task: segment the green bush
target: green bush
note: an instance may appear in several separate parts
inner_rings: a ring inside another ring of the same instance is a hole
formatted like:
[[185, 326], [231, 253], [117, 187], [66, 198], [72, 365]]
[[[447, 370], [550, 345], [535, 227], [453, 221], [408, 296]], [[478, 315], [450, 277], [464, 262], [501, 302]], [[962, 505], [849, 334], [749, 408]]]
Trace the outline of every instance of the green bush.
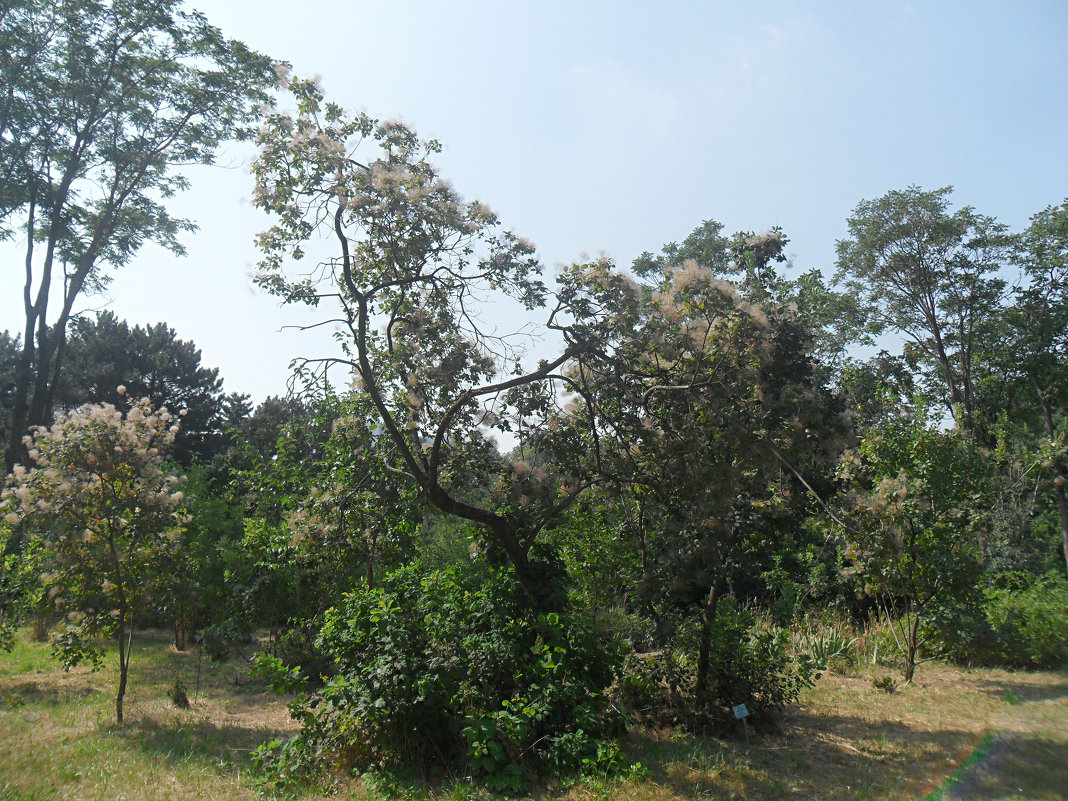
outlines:
[[229, 658], [234, 651], [252, 640], [249, 632], [232, 619], [227, 619], [206, 627], [198, 633], [204, 654], [213, 662], [221, 662]]
[[994, 589], [988, 592], [985, 606], [987, 620], [995, 633], [996, 653], [1000, 663], [1008, 666], [1034, 668], [1054, 668], [1068, 663], [1068, 580], [1051, 572], [1028, 587], [1019, 589]]
[[310, 620], [289, 620], [287, 628], [276, 637], [270, 650], [272, 655], [277, 657], [286, 669], [306, 677], [308, 689], [314, 689], [322, 685], [334, 672], [334, 658], [319, 646], [319, 625], [322, 621]]
[[423, 776], [462, 770], [481, 776], [491, 788], [504, 791], [519, 790], [529, 775], [599, 770], [620, 758], [609, 740], [621, 730], [621, 722], [602, 692], [612, 681], [620, 650], [595, 629], [555, 613], [537, 614], [530, 609], [512, 575], [472, 564], [431, 571], [413, 565], [387, 575], [376, 590], [353, 593], [327, 614], [318, 645], [335, 659], [336, 674], [320, 689], [294, 706], [303, 728], [292, 740], [262, 750], [259, 758], [267, 764], [270, 781], [283, 785], [329, 768]]
[[796, 645], [797, 652], [806, 656], [815, 669], [839, 671], [850, 666], [854, 658], [854, 650], [858, 640], [846, 626], [838, 624], [820, 627], [803, 634], [798, 639]]
[[810, 685], [816, 676], [815, 667], [807, 655], [791, 656], [789, 632], [756, 618], [753, 614], [737, 607], [732, 598], [723, 598], [720, 602], [711, 631], [708, 684], [702, 693], [696, 693], [696, 635], [691, 631], [686, 632], [669, 648], [655, 653], [634, 655], [616, 688], [620, 698], [640, 721], [653, 725], [679, 725], [696, 730], [734, 724], [733, 706], [745, 703], [750, 713], [750, 721], [757, 724], [771, 720], [789, 704], [796, 702], [803, 688]]
[[1018, 573], [1000, 576], [994, 587], [987, 589], [980, 606], [971, 608], [957, 607], [938, 609], [927, 623], [932, 645], [936, 652], [960, 662], [1028, 669], [1056, 668], [1068, 663], [1068, 580], [1051, 572], [1035, 581]]
[[306, 688], [308, 681], [298, 666], [288, 667], [281, 658], [274, 657], [265, 652], [259, 652], [254, 656], [250, 670], [250, 674], [264, 682], [271, 691], [281, 694], [301, 691]]
[[805, 655], [795, 659], [790, 654], [788, 631], [777, 626], [763, 625], [745, 610], [736, 607], [731, 598], [725, 598], [720, 603], [712, 629], [708, 688], [698, 702], [711, 712], [728, 710], [737, 704], [746, 703], [754, 721], [772, 716], [797, 700], [801, 691], [814, 680], [814, 666]]
[[41, 538], [37, 536], [23, 537], [17, 545], [13, 543], [10, 526], [5, 521], [0, 521], [0, 651], [9, 650], [13, 643], [14, 630], [21, 623], [29, 622], [34, 640], [40, 642], [46, 641], [55, 617], [54, 599], [42, 584], [40, 577], [46, 570], [45, 551]]

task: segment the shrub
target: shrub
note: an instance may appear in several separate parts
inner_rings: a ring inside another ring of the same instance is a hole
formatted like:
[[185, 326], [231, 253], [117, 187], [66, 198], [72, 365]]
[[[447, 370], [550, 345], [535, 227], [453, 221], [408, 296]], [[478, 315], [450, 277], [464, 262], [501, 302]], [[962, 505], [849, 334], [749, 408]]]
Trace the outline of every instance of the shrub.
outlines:
[[206, 627], [199, 632], [203, 651], [211, 661], [218, 662], [225, 661], [239, 645], [247, 644], [251, 638], [248, 632], [232, 620], [225, 620]]
[[1033, 581], [1019, 574], [1002, 575], [995, 586], [986, 590], [981, 604], [973, 607], [949, 607], [938, 610], [929, 623], [932, 639], [943, 654], [959, 662], [1032, 669], [1055, 668], [1068, 663], [1068, 581], [1058, 574], [1052, 573]]
[[801, 635], [797, 642], [797, 651], [807, 657], [814, 668], [820, 670], [833, 670], [838, 671], [851, 665], [858, 640], [847, 627], [841, 624], [820, 627]]
[[814, 677], [812, 664], [804, 654], [796, 660], [791, 657], [788, 631], [777, 626], [759, 625], [751, 613], [736, 607], [731, 598], [725, 598], [720, 603], [713, 626], [708, 689], [698, 703], [708, 711], [724, 713], [737, 704], [746, 703], [754, 721], [769, 717], [796, 701], [804, 687], [810, 685]]
[[8, 554], [7, 550], [10, 537], [10, 525], [0, 519], [0, 652], [9, 651], [13, 648], [15, 630], [17, 623], [17, 611], [21, 600], [16, 578], [19, 561], [17, 554]]
[[737, 607], [730, 597], [720, 601], [712, 626], [708, 686], [700, 696], [695, 693], [696, 671], [692, 655], [696, 649], [685, 634], [667, 650], [635, 656], [617, 686], [617, 694], [639, 719], [647, 723], [681, 725], [697, 730], [734, 723], [733, 707], [744, 702], [750, 713], [750, 721], [759, 725], [770, 721], [789, 704], [796, 702], [803, 688], [811, 685], [816, 676], [814, 664], [807, 655], [791, 656], [789, 632], [756, 619], [750, 612]]
[[334, 657], [318, 646], [318, 626], [323, 621], [314, 619], [312, 620], [289, 620], [289, 627], [280, 633], [272, 644], [271, 652], [291, 674], [295, 671], [306, 678], [310, 690], [323, 684], [327, 678], [334, 673]]
[[598, 630], [556, 613], [533, 613], [512, 574], [470, 564], [428, 572], [417, 564], [388, 574], [377, 589], [349, 594], [342, 603], [328, 612], [318, 645], [335, 659], [336, 674], [320, 689], [293, 706], [303, 728], [293, 739], [262, 750], [258, 756], [268, 767], [268, 780], [282, 786], [331, 768], [377, 771], [395, 775], [426, 775], [468, 769], [495, 790], [519, 790], [529, 775], [598, 769], [619, 757], [609, 739], [620, 731], [622, 719], [609, 706], [602, 690], [611, 683], [619, 651]]
[[166, 583], [160, 573], [179, 549], [182, 523], [180, 478], [166, 473], [162, 451], [171, 445], [180, 426], [165, 408], [154, 411], [146, 398], [132, 403], [125, 413], [110, 404], [90, 405], [58, 414], [51, 428], [36, 427], [26, 441], [34, 469], [16, 464], [0, 500], [5, 522], [41, 532], [46, 572], [39, 577], [56, 609], [63, 609], [66, 615], [52, 640], [54, 651], [67, 669], [83, 662], [99, 667], [103, 653], [101, 637], [112, 637], [118, 646], [119, 678], [116, 699], [116, 722], [121, 724], [130, 662], [130, 645], [135, 619], [150, 606], [152, 597]]
[[10, 530], [6, 523], [0, 522], [0, 633], [6, 628], [9, 633], [16, 624], [29, 621], [32, 639], [37, 642], [46, 642], [55, 617], [54, 597], [42, 583], [41, 574], [47, 572], [46, 551], [42, 538], [38, 535], [24, 536], [18, 547], [12, 547], [10, 540]]
[[1008, 666], [1034, 668], [1050, 668], [1062, 666], [1068, 661], [1068, 580], [1051, 572], [1028, 587], [1020, 589], [994, 589], [988, 592], [985, 606], [987, 620], [995, 633], [996, 657], [1000, 663]]
[[307, 685], [308, 681], [299, 667], [287, 667], [281, 658], [274, 657], [264, 652], [258, 652], [253, 659], [250, 670], [250, 674], [264, 682], [271, 691], [281, 694], [302, 691]]

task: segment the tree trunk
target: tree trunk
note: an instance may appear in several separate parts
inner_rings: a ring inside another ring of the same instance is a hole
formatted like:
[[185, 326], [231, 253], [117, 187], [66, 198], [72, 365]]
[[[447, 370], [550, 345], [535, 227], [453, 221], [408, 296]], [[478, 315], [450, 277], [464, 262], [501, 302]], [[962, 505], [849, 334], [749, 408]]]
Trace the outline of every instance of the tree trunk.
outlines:
[[952, 363], [946, 350], [941, 330], [932, 303], [931, 307], [925, 310], [925, 315], [931, 333], [934, 346], [935, 357], [941, 368], [951, 404], [950, 411], [954, 418], [970, 436], [973, 432], [973, 421], [970, 406], [956, 379]]
[[711, 643], [711, 628], [715, 618], [719, 599], [725, 587], [724, 571], [720, 570], [717, 574], [709, 591], [704, 608], [700, 635], [695, 694], [699, 698], [707, 690], [709, 670]]
[[174, 646], [176, 651], [185, 652], [187, 645], [187, 628], [184, 621], [184, 615], [180, 614], [174, 619]]
[[28, 399], [28, 391], [32, 376], [33, 353], [32, 336], [28, 344], [24, 346], [16, 368], [14, 401], [10, 421], [9, 441], [6, 445], [5, 458], [6, 473], [11, 474], [15, 464], [24, 464], [28, 461], [27, 452], [22, 440], [26, 433], [29, 404]]
[[651, 569], [647, 544], [647, 532], [645, 518], [645, 512], [646, 502], [644, 497], [638, 498], [638, 514], [636, 530], [640, 554], [642, 577], [642, 586], [647, 587], [651, 585]]
[[124, 614], [118, 628], [118, 641], [120, 676], [116, 700], [116, 720], [118, 725], [123, 725], [123, 702], [127, 685], [132, 635], [132, 621], [126, 621]]
[[906, 625], [906, 656], [904, 676], [905, 683], [911, 683], [914, 677], [918, 647], [918, 633], [919, 619], [918, 615], [913, 614], [907, 610], [905, 619]]
[[[1065, 561], [1066, 576], [1068, 573], [1068, 499], [1063, 485], [1054, 485], [1054, 491], [1060, 518], [1062, 534], [1062, 551]], [[1060, 475], [1063, 476], [1068, 472], [1065, 468], [1064, 464], [1060, 462], [1059, 469]]]

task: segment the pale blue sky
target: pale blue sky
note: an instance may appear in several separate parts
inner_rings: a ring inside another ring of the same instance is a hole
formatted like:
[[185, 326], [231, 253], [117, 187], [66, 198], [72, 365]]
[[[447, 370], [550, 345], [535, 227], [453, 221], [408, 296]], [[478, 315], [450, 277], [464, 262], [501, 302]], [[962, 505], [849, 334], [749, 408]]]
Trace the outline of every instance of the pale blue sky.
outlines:
[[[833, 270], [834, 241], [845, 234], [845, 220], [858, 201], [911, 185], [956, 187], [955, 200], [1021, 228], [1030, 214], [1068, 195], [1068, 2], [782, 2], [594, 3], [410, 2], [311, 0], [201, 0], [193, 5], [229, 35], [293, 65], [297, 75], [319, 74], [330, 98], [380, 117], [400, 117], [447, 148], [437, 162], [458, 190], [493, 207], [507, 226], [536, 243], [547, 266], [603, 251], [621, 263], [684, 236], [704, 219], [719, 219], [729, 231], [783, 226], [795, 268]], [[266, 224], [249, 205], [248, 150], [230, 149], [228, 170], [196, 170], [193, 189], [174, 204], [202, 225], [183, 260], [150, 248], [113, 283], [110, 308], [133, 323], [165, 320], [202, 349], [204, 364], [220, 367], [228, 391], [250, 391], [257, 400], [283, 389], [290, 357], [327, 348], [323, 339], [278, 328], [302, 315], [277, 311], [275, 301], [252, 290], [246, 277], [257, 257], [251, 236]], [[20, 328], [17, 290], [0, 301], [0, 328]], [[17, 288], [20, 275], [8, 260], [5, 283]]]

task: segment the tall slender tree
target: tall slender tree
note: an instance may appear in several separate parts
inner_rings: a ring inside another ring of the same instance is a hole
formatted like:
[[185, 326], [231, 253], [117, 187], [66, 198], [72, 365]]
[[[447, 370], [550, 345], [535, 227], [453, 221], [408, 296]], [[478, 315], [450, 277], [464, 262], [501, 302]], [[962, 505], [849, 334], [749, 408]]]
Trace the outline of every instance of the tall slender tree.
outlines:
[[863, 340], [889, 332], [906, 338], [908, 352], [922, 369], [932, 391], [962, 429], [984, 437], [986, 427], [978, 412], [975, 387], [976, 362], [982, 357], [982, 344], [995, 322], [1005, 294], [1005, 282], [998, 274], [1011, 258], [1013, 241], [1005, 226], [967, 206], [950, 212], [951, 186], [927, 192], [915, 186], [859, 203], [848, 221], [850, 237], [837, 243], [838, 261], [836, 280], [859, 304], [854, 334]]
[[188, 183], [178, 170], [183, 165], [211, 163], [222, 140], [246, 135], [276, 77], [270, 60], [236, 41], [228, 40], [199, 13], [182, 11], [179, 0], [12, 0], [0, 12], [0, 234], [25, 233], [23, 301], [25, 316], [6, 456], [7, 467], [26, 459], [22, 438], [30, 426], [45, 424], [51, 416], [69, 321], [79, 296], [106, 286], [109, 268], [126, 265], [145, 242], [152, 241], [181, 254], [180, 234], [194, 228], [193, 222], [170, 215], [163, 201]]

